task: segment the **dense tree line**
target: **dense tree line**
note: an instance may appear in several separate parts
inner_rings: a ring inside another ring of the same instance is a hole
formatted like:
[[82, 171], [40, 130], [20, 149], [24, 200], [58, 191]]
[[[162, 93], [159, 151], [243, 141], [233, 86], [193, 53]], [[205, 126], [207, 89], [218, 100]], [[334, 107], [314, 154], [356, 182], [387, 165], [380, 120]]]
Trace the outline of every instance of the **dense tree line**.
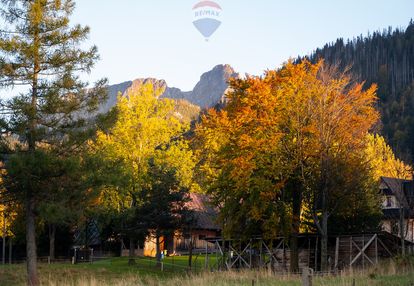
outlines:
[[315, 62], [319, 59], [323, 59], [330, 64], [337, 64], [343, 69], [349, 68], [360, 81], [365, 81], [365, 88], [374, 83], [378, 84], [378, 107], [382, 117], [382, 126], [378, 125], [378, 130], [382, 133], [400, 157], [412, 160], [414, 155], [414, 117], [413, 113], [414, 107], [414, 24], [412, 20], [406, 29], [400, 28], [393, 30], [391, 27], [381, 32], [375, 32], [346, 41], [342, 38], [333, 43], [327, 44], [322, 48], [318, 49], [308, 58]]

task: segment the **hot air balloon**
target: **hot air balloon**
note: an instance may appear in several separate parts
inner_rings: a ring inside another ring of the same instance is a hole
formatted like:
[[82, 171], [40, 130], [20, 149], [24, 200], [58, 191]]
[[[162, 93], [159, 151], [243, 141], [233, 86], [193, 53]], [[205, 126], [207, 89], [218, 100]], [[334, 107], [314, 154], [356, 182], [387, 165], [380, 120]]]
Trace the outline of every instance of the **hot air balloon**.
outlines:
[[205, 37], [206, 41], [211, 37], [214, 32], [218, 29], [221, 24], [220, 20], [222, 8], [216, 3], [212, 1], [199, 1], [193, 8], [194, 19], [193, 24], [201, 34]]

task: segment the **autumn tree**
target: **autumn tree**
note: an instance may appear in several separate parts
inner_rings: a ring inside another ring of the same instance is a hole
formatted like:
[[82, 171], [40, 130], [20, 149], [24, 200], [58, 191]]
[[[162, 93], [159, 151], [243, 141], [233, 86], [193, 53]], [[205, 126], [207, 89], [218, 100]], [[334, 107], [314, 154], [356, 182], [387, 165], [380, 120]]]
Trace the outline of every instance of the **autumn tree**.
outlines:
[[192, 170], [194, 166], [192, 154], [187, 145], [181, 138], [183, 133], [189, 129], [189, 123], [181, 121], [174, 108], [176, 103], [172, 100], [158, 97], [163, 93], [151, 84], [145, 84], [138, 89], [125, 96], [119, 96], [116, 108], [116, 119], [114, 125], [106, 131], [104, 130], [99, 131], [95, 142], [91, 142], [91, 152], [98, 161], [99, 167], [94, 171], [104, 179], [101, 195], [102, 204], [113, 210], [121, 219], [122, 231], [130, 240], [130, 262], [133, 263], [135, 244], [137, 237], [143, 235], [136, 231], [135, 223], [136, 219], [135, 212], [141, 203], [140, 194], [150, 178], [148, 176], [150, 159], [159, 164], [165, 164], [175, 169], [180, 181], [188, 188], [192, 188]]
[[227, 93], [228, 103], [221, 111], [210, 110], [202, 119], [196, 130], [196, 143], [199, 147], [201, 178], [220, 211], [220, 219], [226, 235], [245, 236], [260, 234], [266, 237], [274, 237], [279, 233], [289, 236], [291, 247], [291, 271], [298, 271], [297, 237], [300, 230], [303, 209], [307, 209], [322, 238], [322, 266], [326, 268], [328, 228], [328, 218], [338, 208], [339, 198], [360, 190], [366, 190], [366, 176], [353, 176], [357, 169], [360, 174], [367, 174], [362, 155], [365, 145], [365, 136], [379, 117], [374, 108], [375, 86], [364, 91], [361, 84], [354, 84], [346, 74], [339, 73], [335, 67], [330, 67], [321, 62], [314, 64], [304, 61], [297, 64], [288, 61], [280, 70], [267, 71], [263, 77], [252, 77], [231, 81], [231, 92]]
[[231, 81], [232, 92], [228, 93], [228, 104], [220, 112], [213, 109], [203, 116], [201, 122], [197, 127], [195, 145], [198, 146], [199, 167], [202, 172], [201, 181], [206, 188], [216, 206], [220, 207], [219, 220], [223, 226], [224, 235], [228, 237], [237, 237], [248, 238], [254, 235], [263, 235], [268, 238], [274, 238], [278, 233], [285, 232], [288, 219], [287, 212], [288, 207], [283, 199], [283, 189], [286, 171], [284, 166], [281, 162], [279, 148], [282, 132], [278, 124], [280, 120], [280, 103], [278, 99], [279, 94], [273, 92], [270, 82], [257, 77], [249, 77], [244, 80], [240, 79]]
[[363, 83], [353, 83], [351, 76], [339, 71], [337, 67], [325, 65], [323, 62], [319, 62], [316, 69], [308, 71], [315, 75], [312, 84], [318, 87], [318, 91], [314, 95], [309, 105], [314, 115], [312, 120], [314, 131], [310, 137], [313, 142], [314, 166], [311, 171], [311, 177], [315, 180], [310, 185], [310, 199], [313, 205], [313, 216], [316, 226], [321, 237], [321, 268], [325, 271], [328, 267], [328, 219], [336, 210], [341, 201], [340, 198], [357, 190], [355, 186], [355, 178], [352, 171], [356, 168], [350, 168], [354, 162], [357, 167], [362, 160], [360, 156], [365, 146], [365, 139], [369, 131], [377, 121], [379, 116], [374, 106], [376, 99], [376, 85], [363, 91]]
[[[21, 144], [13, 158], [7, 164], [14, 172], [14, 190], [20, 194], [20, 199], [25, 206], [26, 216], [27, 265], [29, 285], [38, 285], [35, 220], [39, 200], [43, 196], [41, 179], [47, 179], [51, 176], [44, 169], [52, 160], [53, 155], [76, 150], [76, 146], [82, 145], [88, 132], [86, 116], [96, 109], [99, 102], [105, 97], [104, 80], [97, 82], [94, 88], [88, 88], [88, 83], [80, 81], [81, 72], [89, 72], [98, 58], [96, 46], [84, 51], [79, 46], [88, 37], [89, 27], [71, 26], [68, 20], [75, 7], [73, 0], [12, 0], [2, 0], [1, 14], [4, 25], [0, 32], [0, 84], [3, 88], [21, 86], [10, 99], [2, 99], [1, 104], [3, 111], [1, 131], [18, 136]], [[30, 180], [36, 178], [35, 182]]]
[[6, 242], [8, 237], [11, 246], [11, 241], [14, 235], [13, 228], [13, 224], [17, 216], [16, 205], [9, 201], [3, 201], [1, 196], [2, 192], [0, 192], [0, 235], [2, 239], [2, 263], [5, 264], [6, 256]]
[[377, 134], [369, 134], [366, 138], [366, 146], [365, 153], [367, 160], [369, 163], [373, 178], [378, 181], [382, 176], [387, 177], [403, 179], [412, 179], [412, 167], [396, 157], [393, 151], [390, 146], [386, 143], [385, 138]]
[[17, 214], [15, 210], [16, 208], [15, 204], [7, 194], [7, 190], [5, 187], [4, 179], [6, 176], [6, 171], [3, 164], [1, 164], [0, 168], [0, 233], [3, 238], [7, 236], [13, 236], [12, 224], [16, 218]]
[[293, 65], [289, 61], [280, 71], [268, 71], [266, 74], [267, 81], [271, 82], [273, 91], [279, 94], [280, 108], [279, 112], [280, 116], [279, 127], [283, 134], [280, 141], [279, 152], [282, 164], [290, 167], [286, 170], [284, 187], [285, 195], [285, 200], [289, 203], [291, 211], [290, 228], [289, 234], [290, 250], [290, 272], [299, 272], [299, 261], [298, 238], [301, 226], [301, 216], [303, 216], [303, 209], [310, 207], [304, 203], [305, 193], [308, 189], [311, 174], [312, 160], [314, 156], [314, 141], [310, 139], [314, 131], [313, 118], [314, 114], [310, 104], [318, 90], [318, 85], [312, 84], [315, 80], [315, 73], [319, 67], [305, 62], [302, 64]]

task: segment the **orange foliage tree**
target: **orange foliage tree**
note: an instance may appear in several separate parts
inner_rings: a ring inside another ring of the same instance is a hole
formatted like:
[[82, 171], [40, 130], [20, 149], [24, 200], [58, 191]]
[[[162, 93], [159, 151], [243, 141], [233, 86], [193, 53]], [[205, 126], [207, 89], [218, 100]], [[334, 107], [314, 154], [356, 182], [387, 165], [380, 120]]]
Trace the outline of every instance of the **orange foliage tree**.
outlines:
[[225, 235], [242, 237], [257, 234], [272, 238], [279, 234], [290, 235], [291, 251], [291, 271], [298, 270], [297, 238], [301, 223], [302, 210], [307, 208], [322, 239], [322, 270], [327, 268], [327, 252], [328, 218], [339, 208], [338, 202], [349, 202], [351, 193], [373, 186], [367, 183], [369, 177], [363, 154], [367, 134], [379, 117], [374, 107], [376, 86], [363, 91], [362, 84], [354, 84], [349, 76], [321, 62], [314, 64], [304, 61], [298, 64], [288, 62], [279, 70], [267, 71], [263, 77], [248, 77], [244, 79], [235, 79], [230, 82], [231, 90], [227, 95], [228, 103], [221, 111], [210, 110], [203, 117], [196, 129], [196, 144], [200, 161], [201, 179], [211, 195], [215, 204], [221, 208], [219, 220], [223, 225]]

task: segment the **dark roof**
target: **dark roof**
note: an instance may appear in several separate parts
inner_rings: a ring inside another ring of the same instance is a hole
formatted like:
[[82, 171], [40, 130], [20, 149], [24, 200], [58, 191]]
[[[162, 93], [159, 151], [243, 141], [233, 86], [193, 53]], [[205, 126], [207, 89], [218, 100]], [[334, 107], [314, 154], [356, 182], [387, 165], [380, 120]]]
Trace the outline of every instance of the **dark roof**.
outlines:
[[194, 193], [190, 193], [191, 202], [190, 200], [187, 204], [187, 207], [194, 212], [196, 220], [196, 226], [198, 229], [213, 230], [221, 230], [220, 226], [214, 221], [217, 217], [217, 212], [210, 203], [209, 197], [205, 195], [201, 194]]
[[[394, 195], [399, 203], [404, 206], [405, 214], [404, 213], [405, 218], [414, 218], [414, 183], [412, 180], [398, 179], [397, 178], [381, 177], [382, 182], [388, 187], [382, 190], [384, 195]], [[398, 219], [400, 215], [400, 208], [393, 208], [391, 209], [383, 209], [384, 218], [389, 219]]]
[[412, 181], [403, 179], [385, 177], [381, 177], [382, 182], [389, 188], [384, 190], [384, 195], [394, 195], [400, 203], [406, 207], [408, 207], [408, 203], [407, 194], [404, 189], [404, 185], [412, 183]]

